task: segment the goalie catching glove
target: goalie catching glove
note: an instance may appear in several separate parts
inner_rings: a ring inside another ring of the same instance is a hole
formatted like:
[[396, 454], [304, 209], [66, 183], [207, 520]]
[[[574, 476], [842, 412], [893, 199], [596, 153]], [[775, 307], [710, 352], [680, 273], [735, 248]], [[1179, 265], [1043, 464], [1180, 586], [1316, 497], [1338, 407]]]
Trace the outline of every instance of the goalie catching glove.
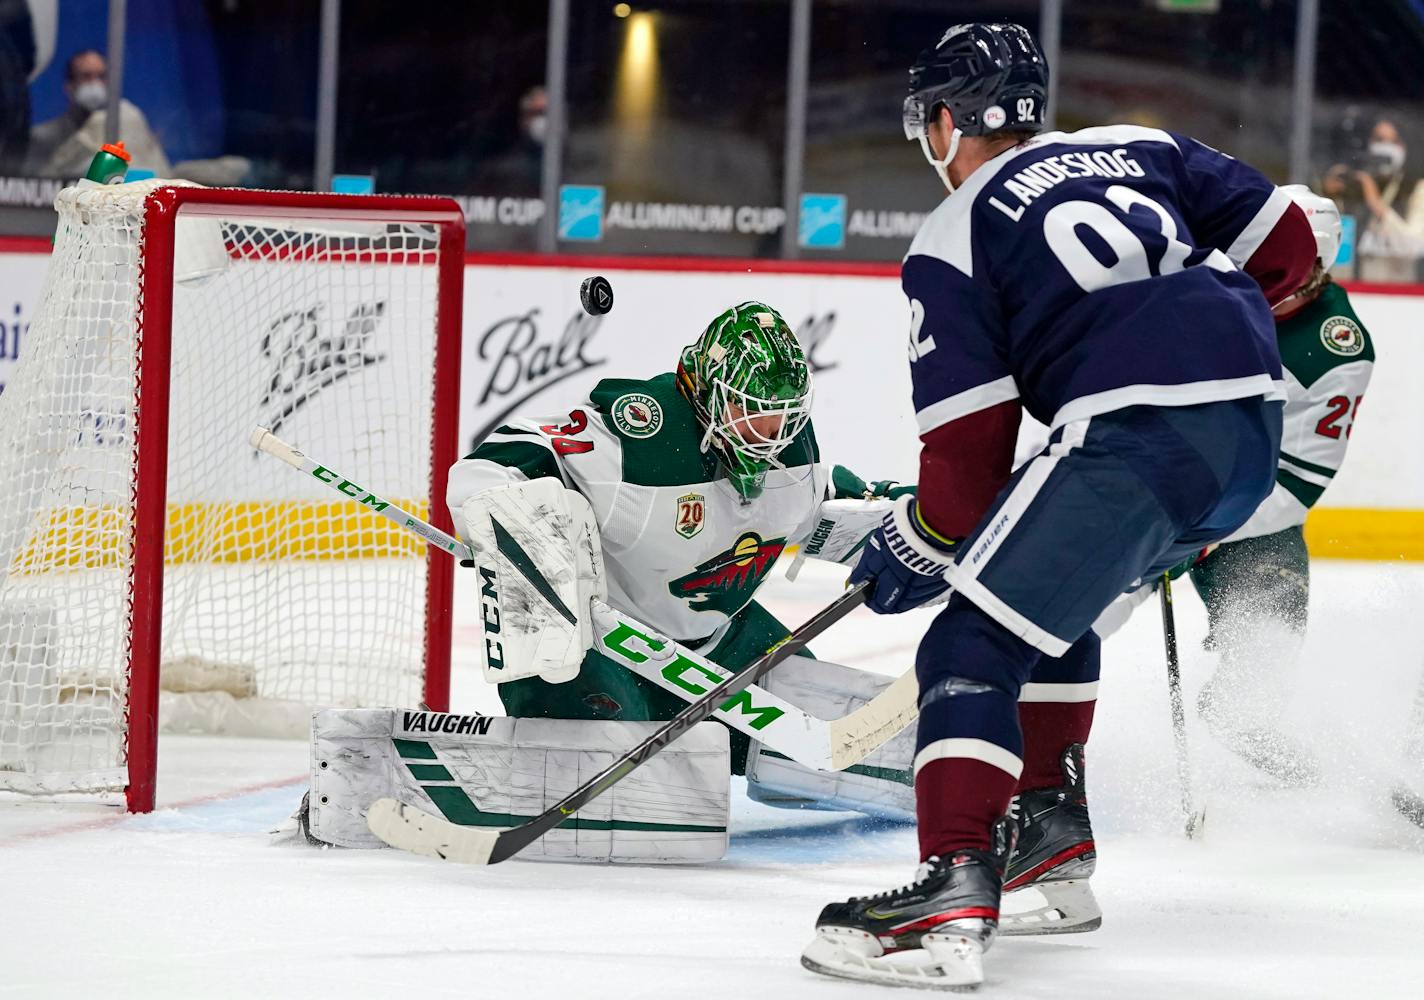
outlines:
[[467, 540], [474, 554], [474, 567], [478, 577], [482, 640], [479, 645], [486, 680], [501, 683], [536, 676], [555, 684], [575, 679], [592, 640], [590, 601], [606, 599], [606, 583], [598, 529], [588, 500], [550, 477], [488, 488], [466, 499], [461, 508]]

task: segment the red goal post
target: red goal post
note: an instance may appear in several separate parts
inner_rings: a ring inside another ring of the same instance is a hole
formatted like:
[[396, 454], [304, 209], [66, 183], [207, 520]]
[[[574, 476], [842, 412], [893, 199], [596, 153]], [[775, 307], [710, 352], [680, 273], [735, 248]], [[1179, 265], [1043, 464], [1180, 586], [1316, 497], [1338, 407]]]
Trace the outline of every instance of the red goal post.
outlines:
[[252, 191], [143, 182], [61, 193], [59, 229], [44, 294], [19, 366], [0, 403], [0, 474], [17, 474], [19, 511], [0, 523], [0, 641], [0, 771], [0, 788], [37, 794], [123, 790], [131, 812], [154, 808], [161, 695], [218, 689], [261, 703], [325, 706], [422, 702], [436, 711], [448, 708], [453, 566], [446, 556], [421, 552], [363, 519], [356, 505], [330, 504], [246, 459], [246, 435], [254, 423], [288, 420], [287, 434], [368, 477], [371, 486], [415, 504], [443, 530], [452, 530], [443, 497], [457, 442], [465, 220], [451, 198]]

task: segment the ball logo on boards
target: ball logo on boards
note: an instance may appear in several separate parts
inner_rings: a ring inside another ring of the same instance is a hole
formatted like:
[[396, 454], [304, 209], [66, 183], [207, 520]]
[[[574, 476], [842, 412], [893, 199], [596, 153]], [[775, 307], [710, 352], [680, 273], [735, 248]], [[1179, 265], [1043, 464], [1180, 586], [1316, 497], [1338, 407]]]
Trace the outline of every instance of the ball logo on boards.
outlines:
[[590, 359], [586, 353], [604, 318], [576, 311], [564, 325], [558, 339], [541, 338], [539, 325], [540, 309], [535, 307], [524, 313], [500, 318], [490, 325], [478, 339], [478, 367], [465, 366], [467, 375], [471, 370], [488, 373], [476, 396], [475, 409], [482, 415], [490, 405], [499, 407], [481, 422], [471, 436], [471, 449], [478, 446], [497, 427], [534, 397], [560, 382], [603, 364], [605, 359]]
[[387, 354], [373, 350], [373, 343], [386, 312], [386, 302], [378, 300], [358, 305], [343, 319], [336, 320], [323, 316], [325, 304], [284, 314], [271, 322], [260, 344], [260, 353], [272, 366], [268, 387], [259, 405], [263, 425], [275, 434], [291, 416], [315, 398], [323, 390], [387, 359]]
[[648, 394], [635, 392], [626, 394], [616, 399], [611, 408], [611, 417], [618, 430], [626, 436], [639, 439], [652, 437], [660, 431], [664, 420], [662, 409], [658, 401]]
[[1320, 331], [1321, 342], [1329, 351], [1342, 356], [1353, 356], [1358, 354], [1364, 349], [1364, 335], [1360, 327], [1352, 320], [1343, 316], [1335, 316], [1326, 320], [1322, 325]]
[[10, 323], [0, 319], [0, 393], [3, 393], [10, 371], [19, 358], [22, 341], [29, 328], [29, 319], [24, 315], [25, 304], [17, 300], [13, 305], [13, 319]]
[[820, 352], [834, 332], [837, 313], [833, 310], [819, 315], [812, 313], [795, 330], [796, 336], [801, 345], [812, 375], [829, 372], [839, 367], [839, 362], [829, 360], [820, 356]]
[[676, 502], [677, 507], [675, 521], [675, 529], [679, 535], [689, 539], [700, 533], [704, 525], [706, 505], [705, 495], [698, 493], [689, 493], [678, 498]]

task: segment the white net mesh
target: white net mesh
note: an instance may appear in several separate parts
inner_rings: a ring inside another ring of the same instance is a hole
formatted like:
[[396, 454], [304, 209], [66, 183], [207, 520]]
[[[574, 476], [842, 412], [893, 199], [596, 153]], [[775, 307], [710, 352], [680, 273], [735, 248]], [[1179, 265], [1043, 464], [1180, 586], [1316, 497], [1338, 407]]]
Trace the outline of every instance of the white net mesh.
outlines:
[[0, 481], [6, 484], [0, 529], [0, 788], [32, 792], [116, 790], [124, 787], [133, 554], [144, 545], [163, 544], [162, 687], [320, 706], [409, 705], [421, 701], [424, 661], [426, 567], [423, 547], [394, 527], [250, 447], [247, 433], [258, 423], [417, 514], [429, 511], [438, 252], [434, 225], [259, 218], [237, 206], [219, 216], [178, 214], [175, 249], [165, 539], [134, 538], [135, 422], [153, 417], [152, 374], [140, 357], [155, 333], [138, 325], [143, 224], [143, 200], [156, 182], [62, 192], [56, 244], [41, 301], [13, 379], [0, 398]]

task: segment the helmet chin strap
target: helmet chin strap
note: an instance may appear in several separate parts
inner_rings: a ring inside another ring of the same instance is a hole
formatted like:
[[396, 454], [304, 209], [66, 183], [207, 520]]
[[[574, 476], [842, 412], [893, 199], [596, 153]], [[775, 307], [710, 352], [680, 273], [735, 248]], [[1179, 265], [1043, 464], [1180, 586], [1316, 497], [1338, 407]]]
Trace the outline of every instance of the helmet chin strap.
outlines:
[[943, 183], [951, 195], [955, 192], [955, 186], [948, 176], [947, 167], [955, 156], [962, 136], [962, 131], [955, 127], [952, 131], [949, 147], [944, 160], [936, 160], [929, 142], [927, 131], [918, 136], [923, 154]]

